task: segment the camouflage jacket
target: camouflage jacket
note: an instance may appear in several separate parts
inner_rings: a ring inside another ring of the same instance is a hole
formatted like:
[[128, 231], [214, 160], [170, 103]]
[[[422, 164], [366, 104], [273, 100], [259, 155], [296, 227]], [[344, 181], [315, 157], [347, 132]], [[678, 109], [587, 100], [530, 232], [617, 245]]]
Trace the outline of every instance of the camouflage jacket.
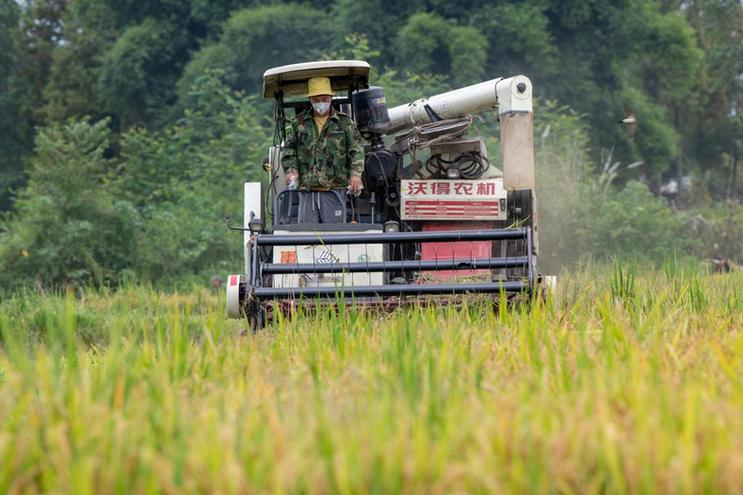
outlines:
[[361, 176], [364, 168], [364, 156], [361, 138], [352, 120], [348, 115], [332, 110], [322, 130], [318, 131], [311, 109], [299, 114], [292, 122], [287, 131], [286, 141], [282, 157], [282, 165], [285, 173], [298, 173], [300, 189], [319, 189], [344, 188], [348, 186], [350, 176]]

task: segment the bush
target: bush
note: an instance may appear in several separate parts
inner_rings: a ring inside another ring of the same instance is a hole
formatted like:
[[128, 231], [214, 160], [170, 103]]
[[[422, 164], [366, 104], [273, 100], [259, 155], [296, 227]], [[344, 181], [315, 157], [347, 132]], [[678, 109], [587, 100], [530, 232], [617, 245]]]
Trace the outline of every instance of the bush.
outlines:
[[693, 241], [693, 253], [702, 259], [725, 258], [739, 264], [743, 262], [743, 224], [743, 206], [735, 202], [731, 201], [724, 204], [706, 208], [691, 216], [688, 229]]
[[581, 116], [552, 102], [543, 102], [537, 110], [536, 133], [538, 197], [539, 201], [540, 261], [545, 272], [557, 272], [561, 268], [589, 259], [603, 259], [616, 256], [658, 261], [675, 253], [688, 250], [692, 243], [689, 235], [683, 232], [687, 217], [669, 210], [664, 200], [656, 197], [645, 184], [632, 180], [619, 189], [612, 181], [626, 170], [620, 163], [607, 160], [601, 175], [591, 172], [596, 168], [590, 163], [587, 145], [588, 137]]
[[120, 136], [121, 157], [108, 159], [110, 135], [108, 119], [95, 123], [85, 119], [43, 129], [38, 136], [29, 185], [17, 202], [18, 212], [4, 221], [0, 235], [0, 282], [5, 289], [34, 285], [46, 288], [87, 285], [104, 286], [117, 285], [133, 278], [167, 284], [195, 276], [205, 276], [239, 268], [241, 259], [241, 236], [226, 230], [223, 220], [225, 213], [240, 218], [243, 181], [260, 179], [262, 160], [270, 143], [270, 124], [252, 109], [252, 100], [232, 92], [218, 80], [219, 74], [210, 73], [197, 78], [191, 94], [194, 104], [176, 124], [162, 131], [133, 129]]
[[105, 157], [109, 144], [110, 133], [107, 119], [94, 124], [85, 119], [56, 125], [41, 130], [37, 136], [35, 153], [31, 160], [29, 182], [16, 204], [17, 212], [4, 220], [0, 237], [0, 283], [5, 289], [34, 284], [44, 287], [51, 286], [109, 285], [116, 284], [131, 266], [131, 255], [135, 246], [135, 231], [139, 217], [131, 204], [117, 199], [106, 188], [107, 178], [113, 167], [113, 162]]
[[684, 216], [674, 213], [667, 205], [664, 200], [656, 197], [645, 184], [635, 181], [631, 181], [620, 190], [609, 190], [603, 197], [597, 196], [593, 215], [587, 226], [587, 243], [592, 257], [607, 258], [611, 256], [640, 258], [650, 260], [659, 260], [678, 252], [685, 252], [690, 245], [690, 237], [683, 235]]
[[193, 107], [187, 110], [179, 123], [163, 131], [132, 130], [122, 137], [122, 170], [113, 185], [120, 195], [137, 206], [143, 219], [143, 234], [139, 240], [134, 262], [136, 271], [141, 280], [168, 283], [183, 277], [212, 274], [236, 269], [240, 266], [242, 236], [226, 230], [223, 220], [225, 213], [241, 219], [242, 185], [246, 180], [258, 180], [262, 174], [261, 163], [271, 142], [268, 117], [261, 117], [252, 106], [253, 100], [234, 93], [219, 81], [221, 72], [209, 72], [197, 78], [189, 94]]

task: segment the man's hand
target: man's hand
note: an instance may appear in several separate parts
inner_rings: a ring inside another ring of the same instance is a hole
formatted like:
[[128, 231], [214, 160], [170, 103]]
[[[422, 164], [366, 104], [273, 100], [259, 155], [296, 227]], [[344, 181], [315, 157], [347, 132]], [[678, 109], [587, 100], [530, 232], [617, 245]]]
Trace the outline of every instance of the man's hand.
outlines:
[[352, 193], [357, 194], [359, 193], [364, 189], [361, 178], [357, 176], [352, 176], [350, 180], [350, 184], [349, 186]]
[[291, 173], [286, 174], [285, 177], [288, 189], [296, 189], [298, 186], [297, 181], [298, 177], [297, 173], [289, 172]]

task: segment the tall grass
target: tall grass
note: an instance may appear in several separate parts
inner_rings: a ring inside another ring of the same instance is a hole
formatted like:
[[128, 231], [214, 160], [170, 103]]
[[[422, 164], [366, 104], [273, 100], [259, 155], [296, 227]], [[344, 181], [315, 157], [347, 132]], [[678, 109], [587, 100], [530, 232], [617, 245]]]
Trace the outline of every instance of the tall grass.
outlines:
[[670, 263], [660, 271], [647, 271], [641, 266], [594, 267], [563, 280], [554, 304], [524, 305], [505, 312], [481, 303], [462, 308], [429, 306], [381, 316], [351, 309], [280, 321], [262, 332], [240, 336], [243, 323], [224, 320], [222, 296], [207, 291], [169, 295], [132, 287], [112, 294], [42, 297], [28, 293], [0, 303], [0, 493], [406, 493], [654, 493], [737, 492], [743, 484], [743, 299], [743, 275], [711, 276]]

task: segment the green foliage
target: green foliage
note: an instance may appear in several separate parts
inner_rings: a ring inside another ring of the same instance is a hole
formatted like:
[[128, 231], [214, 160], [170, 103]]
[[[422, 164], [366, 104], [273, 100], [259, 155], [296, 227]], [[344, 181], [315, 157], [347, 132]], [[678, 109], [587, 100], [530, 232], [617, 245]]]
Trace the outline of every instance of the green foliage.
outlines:
[[185, 69], [178, 86], [182, 103], [187, 105], [189, 101], [189, 91], [195, 80], [208, 69], [218, 69], [223, 72], [222, 80], [234, 89], [248, 89], [251, 94], [257, 94], [261, 85], [263, 72], [271, 67], [321, 58], [322, 54], [327, 52], [333, 38], [332, 20], [324, 11], [302, 5], [285, 4], [252, 8], [236, 11], [225, 23], [219, 41], [205, 47], [195, 54]]
[[447, 40], [449, 56], [451, 60], [450, 74], [453, 85], [462, 86], [482, 81], [485, 73], [488, 43], [484, 35], [477, 28], [470, 26], [454, 26], [449, 31]]
[[731, 260], [738, 263], [743, 263], [741, 248], [743, 244], [743, 205], [730, 201], [725, 203], [703, 208], [690, 220], [688, 234], [692, 239], [695, 254], [705, 259], [719, 258]]
[[374, 63], [381, 56], [381, 52], [371, 48], [367, 36], [356, 33], [351, 33], [345, 37], [343, 46], [337, 50], [332, 50], [327, 53], [323, 59], [332, 60], [364, 60], [370, 63], [372, 67], [371, 71], [374, 72]]
[[[374, 85], [384, 87], [388, 108], [410, 102], [425, 96], [434, 95], [452, 89], [444, 76], [427, 73], [417, 73], [409, 71], [399, 72], [390, 68], [371, 65], [370, 80]], [[323, 58], [330, 59], [351, 59], [372, 61], [378, 59], [382, 52], [372, 49], [366, 36], [357, 34], [352, 34], [346, 37], [344, 44], [340, 50], [330, 52]]]
[[30, 146], [29, 128], [22, 118], [22, 94], [20, 82], [21, 55], [17, 40], [19, 29], [20, 9], [14, 0], [1, 0], [0, 5], [0, 212], [9, 209], [13, 200], [15, 189], [21, 186], [24, 180], [24, 156], [28, 153]]
[[[668, 118], [660, 95], [679, 101], [690, 94], [690, 85], [679, 78], [693, 79], [698, 53], [692, 31], [681, 27], [685, 24], [676, 13], [662, 13], [656, 3], [640, 1], [620, 5], [607, 0], [594, 2], [554, 2], [545, 12], [554, 19], [552, 35], [560, 52], [560, 72], [553, 75], [561, 80], [550, 95], [584, 113], [590, 126], [594, 148], [614, 149], [614, 154], [623, 162], [641, 160], [650, 165], [644, 174], [656, 178], [670, 169], [672, 159], [677, 153], [674, 125]], [[644, 112], [650, 119], [641, 130], [642, 120], [638, 118], [637, 145], [620, 125], [614, 125], [628, 112]], [[664, 60], [664, 66], [672, 70], [660, 70], [659, 60]]]
[[43, 126], [44, 118], [43, 108], [45, 103], [43, 95], [44, 88], [49, 80], [49, 75], [55, 49], [63, 39], [63, 17], [67, 4], [67, 0], [29, 0], [22, 10], [18, 35], [21, 53], [20, 64], [20, 71], [22, 75], [22, 99], [24, 116], [31, 126]]
[[167, 282], [188, 274], [211, 274], [224, 272], [240, 260], [240, 236], [229, 234], [222, 221], [225, 214], [236, 215], [241, 209], [242, 200], [240, 183], [260, 178], [260, 164], [270, 139], [266, 117], [258, 114], [253, 107], [253, 100], [236, 95], [219, 81], [219, 72], [200, 76], [188, 96], [196, 105], [187, 111], [178, 124], [162, 131], [133, 130], [122, 136], [121, 153], [124, 160], [118, 175], [112, 185], [117, 194], [137, 206], [143, 218], [143, 233], [134, 261], [136, 273], [147, 281]]
[[[698, 74], [690, 107], [682, 114], [686, 117], [683, 123], [688, 152], [693, 156], [699, 169], [707, 175], [708, 184], [718, 197], [730, 192], [735, 192], [738, 187], [729, 166], [739, 157], [743, 156], [743, 83], [740, 76], [743, 71], [743, 46], [740, 35], [743, 24], [743, 6], [740, 2], [728, 1], [697, 0], [691, 3], [686, 11], [688, 20], [695, 30], [704, 55]], [[715, 179], [708, 178], [715, 170]]]
[[390, 107], [407, 103], [415, 100], [421, 98], [421, 95], [430, 96], [445, 91], [450, 87], [443, 77], [428, 74], [400, 73], [394, 70], [387, 70], [375, 79], [380, 86], [384, 87], [388, 105]]
[[3, 104], [7, 97], [8, 85], [7, 81], [13, 73], [17, 63], [18, 49], [15, 37], [19, 21], [19, 14], [20, 10], [18, 6], [14, 1], [8, 0], [4, 0], [0, 5], [0, 81], [2, 88]]
[[632, 305], [635, 301], [637, 293], [636, 280], [636, 274], [637, 268], [634, 263], [629, 263], [615, 262], [614, 269], [609, 282], [611, 291], [612, 300], [616, 302], [620, 301], [627, 305]]
[[337, 41], [343, 41], [347, 33], [358, 33], [363, 35], [368, 39], [370, 44], [382, 53], [381, 65], [391, 65], [396, 55], [396, 37], [411, 16], [417, 13], [431, 10], [427, 2], [423, 0], [411, 0], [404, 2], [392, 0], [336, 0], [329, 15], [338, 22], [334, 25], [339, 33]]
[[545, 12], [546, 6], [542, 4], [525, 2], [486, 5], [475, 13], [473, 23], [481, 29], [487, 37], [487, 67], [497, 68], [496, 74], [505, 74], [520, 73], [529, 74], [537, 83], [537, 87], [548, 84], [546, 78], [557, 74], [558, 61], [553, 36], [550, 30], [549, 20]]
[[435, 14], [429, 13], [418, 13], [410, 17], [405, 25], [399, 32], [396, 42], [396, 51], [399, 65], [409, 71], [416, 73], [430, 73], [435, 72], [440, 73], [451, 64], [446, 43], [449, 26], [445, 19]]
[[229, 234], [222, 221], [225, 213], [237, 217], [242, 208], [241, 182], [260, 178], [260, 164], [270, 138], [265, 117], [257, 114], [250, 99], [235, 94], [220, 82], [216, 73], [199, 77], [190, 95], [196, 106], [187, 110], [178, 124], [161, 131], [134, 128], [120, 137], [120, 159], [109, 159], [111, 133], [108, 119], [93, 123], [85, 119], [49, 127], [38, 135], [29, 184], [17, 204], [18, 212], [4, 221], [0, 247], [0, 283], [6, 289], [36, 284], [41, 287], [72, 285], [116, 285], [132, 277], [167, 284], [191, 275], [207, 276], [226, 271], [240, 262], [241, 236]]
[[[105, 6], [110, 15], [115, 21], [118, 26], [124, 27], [141, 24], [148, 19], [157, 19], [162, 20], [169, 19], [173, 21], [180, 20], [180, 22], [189, 18], [190, 2], [178, 0], [98, 0]], [[222, 3], [217, 0], [217, 4]]]
[[[199, 38], [203, 36], [210, 40], [217, 37], [225, 20], [228, 19], [232, 12], [241, 8], [261, 3], [254, 0], [189, 0], [189, 28], [193, 36]], [[182, 5], [185, 2], [178, 2]]]
[[30, 162], [30, 176], [28, 185], [16, 203], [17, 213], [10, 216], [3, 222], [0, 237], [0, 284], [5, 290], [20, 286], [81, 285], [94, 284], [101, 285], [117, 283], [130, 267], [130, 255], [135, 245], [137, 214], [130, 205], [112, 196], [105, 187], [112, 164], [105, 156], [110, 143], [109, 122], [105, 120], [95, 123], [84, 120], [51, 126], [37, 134], [35, 152]]
[[99, 77], [99, 92], [108, 110], [119, 116], [125, 124], [141, 124], [151, 121], [161, 114], [167, 107], [175, 102], [175, 84], [182, 68], [175, 61], [180, 60], [187, 40], [177, 26], [168, 22], [151, 19], [145, 19], [142, 23], [129, 28], [124, 32], [104, 58]]
[[487, 38], [474, 26], [453, 26], [443, 18], [435, 14], [427, 13], [419, 13], [410, 17], [407, 23], [399, 32], [396, 41], [397, 65], [405, 68], [408, 73], [449, 75], [450, 83], [458, 85], [469, 84], [480, 81], [485, 71], [485, 65], [487, 58]]
[[627, 259], [659, 260], [680, 252], [686, 252], [691, 246], [688, 236], [684, 236], [685, 217], [671, 211], [663, 201], [650, 192], [645, 184], [631, 180], [620, 188], [612, 184], [618, 174], [621, 179], [632, 172], [619, 162], [607, 161], [604, 174], [594, 175], [586, 144], [588, 140], [584, 119], [567, 109], [559, 107], [551, 101], [538, 106], [537, 144], [539, 217], [541, 250], [540, 262], [545, 272], [557, 272], [561, 267], [590, 259], [605, 259], [611, 257]]
[[695, 39], [695, 33], [680, 13], [675, 13], [664, 15], [653, 15], [654, 23], [641, 48], [643, 55], [640, 59], [637, 70], [641, 78], [647, 94], [657, 102], [662, 103], [680, 103], [682, 99], [688, 97], [695, 86], [695, 78], [702, 55]]
[[96, 118], [102, 118], [106, 110], [98, 89], [98, 76], [104, 55], [114, 44], [116, 33], [110, 14], [100, 2], [81, 0], [71, 0], [63, 18], [63, 31], [65, 43], [57, 47], [53, 54], [48, 83], [42, 92], [45, 102], [44, 112], [47, 120], [54, 122], [64, 121], [71, 117], [87, 115]]
[[676, 252], [684, 252], [688, 242], [683, 235], [683, 218], [675, 214], [669, 209], [664, 201], [658, 198], [649, 191], [646, 185], [636, 181], [631, 181], [619, 191], [612, 190], [604, 197], [597, 196], [593, 215], [588, 224], [587, 247], [592, 256], [601, 258], [613, 255], [627, 257], [639, 257], [648, 260], [657, 260]]
[[[36, 0], [26, 3], [22, 41], [25, 63], [26, 117], [34, 126], [71, 116], [112, 114], [115, 123], [165, 127], [173, 116], [176, 93], [182, 99], [179, 111], [189, 106], [188, 92], [196, 77], [213, 67], [224, 71], [223, 80], [233, 88], [258, 92], [261, 71], [278, 64], [321, 58], [324, 54], [340, 52], [349, 35], [356, 33], [380, 54], [374, 61], [380, 69], [421, 76], [426, 71], [457, 86], [492, 76], [523, 72], [533, 78], [537, 93], [568, 104], [589, 118], [594, 158], [609, 148], [624, 162], [643, 160], [648, 166], [644, 175], [656, 181], [670, 170], [671, 161], [679, 168], [684, 159], [708, 169], [728, 167], [728, 157], [739, 149], [737, 114], [731, 111], [740, 100], [741, 45], [736, 37], [743, 22], [743, 7], [737, 2], [698, 0], [680, 5], [641, 0], [618, 4], [610, 1], [440, 2], [373, 0], [296, 3], [280, 2], [265, 6], [253, 1], [233, 0], [142, 1]], [[649, 118], [641, 120], [635, 143], [619, 125], [609, 125], [623, 116], [626, 107]], [[684, 150], [679, 149], [678, 135], [684, 136]]]

